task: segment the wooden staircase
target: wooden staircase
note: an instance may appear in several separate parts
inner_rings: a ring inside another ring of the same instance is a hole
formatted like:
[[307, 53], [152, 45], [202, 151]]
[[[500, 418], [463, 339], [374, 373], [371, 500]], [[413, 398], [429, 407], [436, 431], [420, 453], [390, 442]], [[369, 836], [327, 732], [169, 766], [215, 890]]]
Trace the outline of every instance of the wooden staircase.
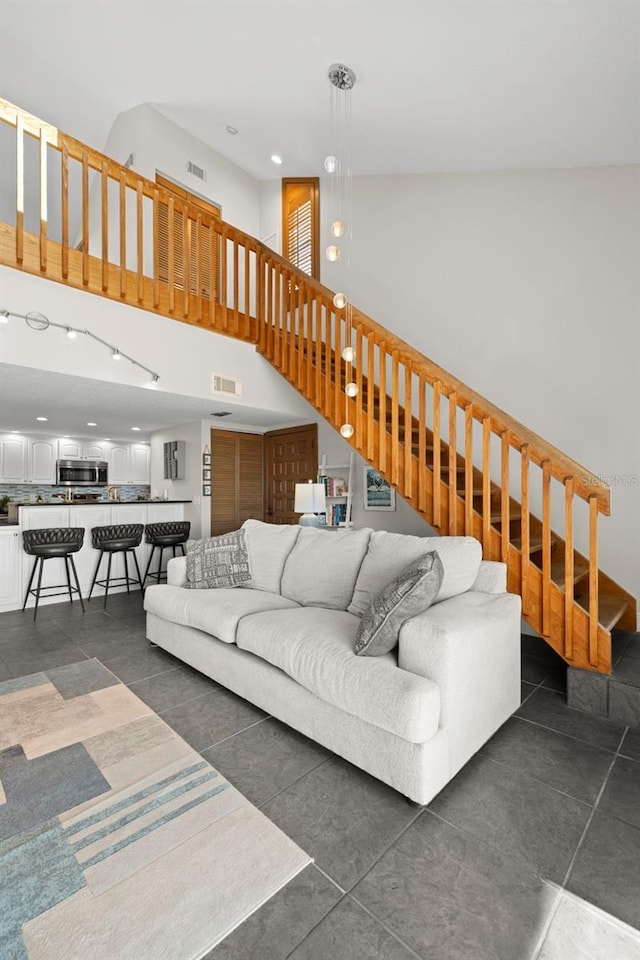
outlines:
[[[352, 447], [378, 469], [426, 522], [443, 535], [472, 535], [482, 542], [484, 559], [506, 562], [509, 590], [522, 596], [524, 617], [569, 664], [606, 673], [611, 669], [611, 628], [636, 629], [636, 600], [598, 568], [598, 520], [610, 512], [609, 488], [601, 480], [364, 314], [335, 309], [332, 292], [303, 274], [251, 236], [207, 214], [10, 103], [0, 100], [0, 119], [14, 129], [17, 178], [15, 222], [0, 224], [0, 263], [255, 344], [259, 351], [337, 430], [345, 421], [353, 425]], [[176, 284], [175, 249], [166, 249], [161, 277], [158, 226], [162, 215], [172, 224], [182, 219], [180, 261], [190, 264], [189, 283]], [[48, 224], [50, 169], [60, 169], [59, 225]], [[25, 181], [24, 144], [28, 136], [36, 141], [40, 162], [37, 182]], [[25, 198], [36, 201], [40, 214], [39, 232], [25, 229]], [[200, 276], [213, 277], [216, 264], [219, 272], [215, 298], [201, 292]], [[349, 399], [343, 390], [348, 381], [357, 384], [357, 395]], [[344, 361], [345, 344], [355, 349], [355, 362]], [[82, 241], [76, 248], [69, 241], [78, 232]], [[100, 189], [88, 189], [92, 177]]]

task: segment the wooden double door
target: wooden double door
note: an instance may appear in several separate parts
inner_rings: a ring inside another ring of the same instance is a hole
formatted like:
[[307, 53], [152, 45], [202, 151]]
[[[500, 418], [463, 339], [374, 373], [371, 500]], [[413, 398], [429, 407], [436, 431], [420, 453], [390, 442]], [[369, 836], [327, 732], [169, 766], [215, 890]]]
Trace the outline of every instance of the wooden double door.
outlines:
[[211, 536], [238, 529], [246, 519], [252, 518], [278, 524], [298, 523], [299, 517], [294, 508], [295, 483], [315, 479], [318, 467], [317, 423], [257, 434], [211, 429], [211, 479], [212, 485], [211, 508]]

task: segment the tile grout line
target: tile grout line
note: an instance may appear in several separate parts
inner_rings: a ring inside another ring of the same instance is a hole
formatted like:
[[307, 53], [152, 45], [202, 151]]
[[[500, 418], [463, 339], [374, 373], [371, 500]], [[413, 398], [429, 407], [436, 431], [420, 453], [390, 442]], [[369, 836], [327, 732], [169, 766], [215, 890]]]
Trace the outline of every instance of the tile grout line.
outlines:
[[[517, 712], [513, 713], [512, 718], [521, 720], [528, 723], [535, 725], [552, 732], [561, 734], [571, 739], [605, 751], [609, 753], [614, 753], [611, 749], [600, 745], [593, 742], [557, 729], [548, 725], [524, 716], [519, 716]], [[606, 718], [598, 717], [596, 719], [608, 722], [615, 723], [614, 721], [610, 721]], [[624, 726], [621, 724], [616, 724], [620, 727]], [[559, 691], [551, 691], [556, 693]]]
[[561, 796], [590, 808], [594, 806], [595, 802], [590, 802], [579, 797], [574, 796], [536, 777], [519, 767], [510, 765], [503, 761], [498, 760], [479, 750], [476, 756], [480, 756], [489, 761], [505, 769], [525, 777], [529, 780], [541, 785], [542, 786], [553, 791]]
[[[321, 766], [330, 760], [332, 756], [329, 756], [322, 759], [316, 764], [297, 777], [290, 783], [272, 795], [267, 799], [258, 804], [254, 804], [258, 809], [262, 809], [265, 805], [276, 799], [289, 789], [297, 784], [309, 774], [315, 771]], [[343, 889], [340, 885], [327, 874], [324, 874], [334, 883], [342, 889]]]
[[544, 924], [539, 938], [531, 956], [530, 960], [537, 960], [548, 935], [550, 928], [559, 908], [562, 896], [563, 888], [557, 886], [555, 899], [548, 916]]
[[576, 860], [596, 813], [603, 794], [605, 790], [613, 768], [620, 754], [620, 749], [626, 736], [628, 727], [625, 727], [620, 739], [617, 750], [614, 754], [603, 782], [586, 824], [581, 835], [562, 882], [562, 890], [567, 889], [567, 885]]
[[[252, 723], [217, 741], [211, 743], [204, 747], [196, 748], [198, 753], [211, 749], [214, 747], [226, 742], [239, 734], [244, 732], [263, 723], [271, 717], [269, 716], [265, 716]], [[171, 727], [175, 732], [184, 739], [187, 739], [178, 731]], [[162, 719], [170, 726], [172, 725], [163, 715]]]

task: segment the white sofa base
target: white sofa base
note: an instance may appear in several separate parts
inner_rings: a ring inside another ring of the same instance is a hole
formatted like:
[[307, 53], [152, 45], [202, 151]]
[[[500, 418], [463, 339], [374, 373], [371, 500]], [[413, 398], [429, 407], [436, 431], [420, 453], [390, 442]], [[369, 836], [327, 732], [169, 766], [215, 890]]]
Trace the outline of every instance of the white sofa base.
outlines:
[[446, 731], [441, 728], [430, 740], [421, 744], [411, 743], [323, 701], [271, 664], [233, 645], [222, 642], [199, 630], [169, 622], [147, 613], [147, 636], [149, 640], [248, 701], [394, 788], [418, 804], [427, 804], [453, 776], [449, 766], [449, 747]]

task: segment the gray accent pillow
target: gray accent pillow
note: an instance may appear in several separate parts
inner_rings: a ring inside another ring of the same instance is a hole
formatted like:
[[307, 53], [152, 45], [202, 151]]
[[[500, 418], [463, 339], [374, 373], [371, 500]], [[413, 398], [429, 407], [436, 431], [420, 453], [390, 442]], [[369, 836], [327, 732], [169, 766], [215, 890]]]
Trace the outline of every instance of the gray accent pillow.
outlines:
[[400, 628], [403, 623], [429, 607], [438, 593], [444, 574], [443, 565], [437, 552], [431, 551], [414, 560], [374, 598], [368, 610], [362, 617], [355, 639], [355, 653], [362, 656], [381, 656], [390, 652], [397, 645]]
[[239, 530], [219, 536], [187, 541], [186, 569], [187, 581], [184, 586], [189, 589], [227, 588], [238, 586], [251, 579], [251, 572], [245, 535], [243, 530]]

